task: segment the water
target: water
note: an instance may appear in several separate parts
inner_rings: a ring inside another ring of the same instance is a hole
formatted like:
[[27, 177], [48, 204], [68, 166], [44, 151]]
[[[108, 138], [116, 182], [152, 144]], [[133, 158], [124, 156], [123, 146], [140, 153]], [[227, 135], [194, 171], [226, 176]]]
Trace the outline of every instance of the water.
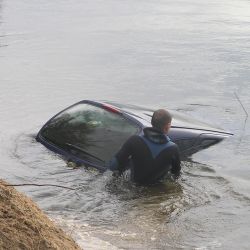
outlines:
[[[194, 0], [136, 1], [103, 0], [37, 1], [0, 0], [0, 133], [1, 177], [12, 183], [28, 183], [64, 185], [76, 189], [72, 190], [49, 187], [37, 187], [31, 186], [17, 188], [34, 199], [45, 212], [71, 234], [84, 249], [249, 249], [250, 217], [250, 169], [250, 131], [249, 120], [235, 95], [239, 97], [247, 112], [250, 112], [250, 2], [241, 0], [203, 1]], [[82, 99], [103, 99], [152, 107], [168, 107], [219, 126], [234, 133], [233, 137], [222, 143], [193, 156], [192, 162], [183, 162], [183, 176], [177, 185], [172, 183], [152, 188], [139, 188], [124, 180], [113, 180], [110, 173], [100, 174], [94, 170], [74, 169], [67, 166], [65, 162], [36, 142], [34, 138], [40, 127], [53, 115], [65, 107]]]

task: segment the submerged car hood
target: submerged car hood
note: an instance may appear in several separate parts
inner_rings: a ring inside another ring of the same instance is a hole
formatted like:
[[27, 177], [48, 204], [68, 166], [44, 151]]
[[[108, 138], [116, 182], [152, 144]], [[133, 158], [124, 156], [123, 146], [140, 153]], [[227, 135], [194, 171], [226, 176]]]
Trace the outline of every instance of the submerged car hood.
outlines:
[[[190, 117], [177, 111], [171, 110], [170, 111], [173, 117], [172, 123], [171, 127], [175, 128], [179, 128], [192, 129], [208, 131], [225, 134], [231, 135], [233, 134], [217, 127], [215, 127], [206, 123]], [[140, 118], [140, 121], [146, 126], [150, 126], [151, 124], [151, 118], [155, 109], [152, 109], [144, 107], [133, 105], [126, 104], [122, 104], [114, 102], [105, 101], [106, 104], [111, 105], [115, 107], [120, 109], [123, 112], [136, 117], [137, 119]]]

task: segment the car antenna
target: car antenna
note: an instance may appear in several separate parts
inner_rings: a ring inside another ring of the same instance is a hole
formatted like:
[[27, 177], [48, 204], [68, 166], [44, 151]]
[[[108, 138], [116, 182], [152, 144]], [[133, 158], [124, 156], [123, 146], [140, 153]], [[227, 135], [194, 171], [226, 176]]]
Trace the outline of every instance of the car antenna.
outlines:
[[234, 92], [235, 95], [237, 99], [244, 111], [246, 115], [246, 121], [248, 117], [248, 113], [245, 108], [241, 101], [236, 92]]
[[242, 131], [243, 129], [243, 132], [240, 138], [239, 143], [240, 144], [242, 140], [242, 138], [244, 134], [246, 126], [246, 125], [248, 118], [248, 113], [241, 101], [239, 97], [235, 91], [234, 94], [236, 98], [240, 104], [242, 108], [243, 109], [246, 116], [245, 117], [244, 125]]

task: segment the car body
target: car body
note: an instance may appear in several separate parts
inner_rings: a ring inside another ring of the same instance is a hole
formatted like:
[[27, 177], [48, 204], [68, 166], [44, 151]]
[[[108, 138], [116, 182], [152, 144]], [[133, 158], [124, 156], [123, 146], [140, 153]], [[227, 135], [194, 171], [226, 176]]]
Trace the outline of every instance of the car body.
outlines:
[[[143, 128], [151, 126], [151, 118], [154, 110], [132, 105], [125, 105], [112, 102], [103, 102], [87, 100], [83, 100], [63, 110], [50, 119], [41, 129], [37, 135], [36, 139], [49, 149], [63, 156], [64, 160], [75, 162], [76, 164], [94, 167], [101, 171], [105, 171], [109, 163], [113, 156], [130, 136], [142, 133]], [[215, 128], [205, 123], [200, 122], [173, 111], [170, 111], [173, 116], [172, 125], [168, 135], [172, 141], [176, 143], [179, 147], [181, 158], [184, 159], [199, 151], [218, 143], [232, 134], [221, 129]]]

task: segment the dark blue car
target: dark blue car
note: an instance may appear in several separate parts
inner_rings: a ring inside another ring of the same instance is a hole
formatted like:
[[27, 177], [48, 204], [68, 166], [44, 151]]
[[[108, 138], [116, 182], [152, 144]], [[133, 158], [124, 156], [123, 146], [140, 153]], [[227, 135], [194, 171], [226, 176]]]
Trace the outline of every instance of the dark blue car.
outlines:
[[[140, 133], [144, 127], [151, 127], [151, 117], [154, 110], [131, 105], [124, 105], [115, 103], [84, 100], [73, 105], [60, 112], [49, 120], [42, 128], [36, 137], [38, 141], [51, 150], [63, 156], [67, 161], [71, 161], [81, 165], [91, 166], [103, 171], [105, 171], [109, 162], [112, 157], [126, 140], [132, 135]], [[172, 126], [169, 135], [172, 141], [176, 143], [179, 147], [182, 160], [201, 150], [218, 143], [232, 134], [220, 129], [214, 128], [207, 124], [188, 118], [175, 112], [171, 112], [173, 116]]]

